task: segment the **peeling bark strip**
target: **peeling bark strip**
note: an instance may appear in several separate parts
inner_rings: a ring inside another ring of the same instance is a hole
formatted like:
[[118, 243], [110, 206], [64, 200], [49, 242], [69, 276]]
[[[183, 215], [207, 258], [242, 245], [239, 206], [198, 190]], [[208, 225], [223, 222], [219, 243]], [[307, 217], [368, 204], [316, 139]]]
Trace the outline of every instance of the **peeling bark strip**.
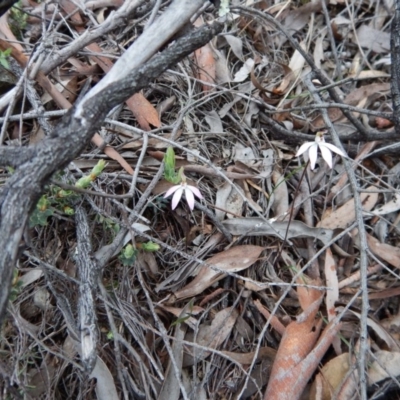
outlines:
[[81, 358], [86, 372], [90, 374], [95, 366], [97, 355], [96, 349], [98, 341], [97, 321], [95, 309], [95, 291], [100, 273], [100, 269], [92, 253], [91, 235], [86, 212], [83, 207], [78, 206], [76, 210], [75, 218], [77, 234], [77, 252], [75, 258], [78, 268], [80, 281], [78, 310], [79, 308], [79, 327], [81, 346]]
[[[0, 325], [4, 320], [11, 284], [13, 269], [15, 265], [19, 243], [30, 211], [41, 194], [44, 185], [53, 173], [65, 166], [80, 154], [94, 133], [101, 125], [110, 110], [147, 85], [167, 69], [171, 67], [198, 48], [203, 46], [222, 30], [222, 24], [215, 23], [211, 26], [206, 26], [190, 32], [173, 43], [170, 47], [154, 56], [147, 63], [132, 70], [123, 78], [117, 81], [111, 82], [93, 97], [89, 93], [62, 118], [55, 128], [52, 134], [32, 148], [32, 157], [21, 163], [17, 170], [4, 186], [0, 194], [0, 279], [1, 283], [0, 298]], [[172, 5], [193, 9], [193, 2], [200, 6], [205, 2], [198, 0], [175, 0]], [[190, 20], [191, 14], [186, 14], [186, 21]], [[134, 51], [129, 51], [130, 57], [134, 56]], [[177, 21], [173, 18], [169, 23], [173, 24]], [[2, 153], [7, 153], [7, 149], [2, 149]], [[162, 30], [159, 35], [164, 36]], [[158, 50], [156, 46], [154, 53]], [[135, 42], [131, 49], [135, 47]], [[15, 148], [10, 149], [15, 152]]]
[[393, 114], [395, 126], [395, 130], [397, 134], [400, 134], [400, 1], [398, 0], [395, 3], [395, 12], [392, 23], [391, 30], [391, 85], [393, 108]]

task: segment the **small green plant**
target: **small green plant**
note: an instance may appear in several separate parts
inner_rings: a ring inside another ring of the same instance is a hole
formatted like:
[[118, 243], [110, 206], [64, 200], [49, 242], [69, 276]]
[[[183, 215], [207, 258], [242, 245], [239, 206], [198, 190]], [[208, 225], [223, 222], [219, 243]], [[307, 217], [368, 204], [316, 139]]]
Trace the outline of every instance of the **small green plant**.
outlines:
[[94, 167], [89, 175], [81, 178], [76, 182], [75, 186], [78, 188], [85, 189], [89, 187], [92, 182], [98, 178], [104, 169], [106, 165], [105, 161], [103, 160], [99, 160], [95, 167]]
[[164, 157], [164, 178], [168, 181], [174, 184], [179, 184], [181, 181], [181, 175], [180, 173], [175, 171], [175, 155], [174, 151], [172, 147], [169, 147], [166, 152], [165, 156]]
[[43, 226], [47, 225], [47, 223], [48, 217], [52, 216], [54, 213], [54, 209], [50, 208], [51, 202], [48, 198], [48, 196], [47, 195], [43, 195], [38, 202], [35, 208], [30, 217], [29, 223], [29, 227], [39, 226]]
[[150, 242], [142, 243], [137, 243], [136, 245], [137, 249], [142, 249], [143, 251], [150, 252], [155, 252], [159, 250], [160, 248], [161, 247], [157, 244], [153, 242], [149, 241]]
[[107, 334], [107, 339], [109, 340], [113, 340], [114, 338], [114, 336], [112, 332], [110, 330]]
[[[65, 215], [70, 216], [74, 215], [73, 202], [77, 200], [79, 196], [75, 191], [62, 189], [56, 185], [50, 185], [46, 193], [41, 197], [31, 215], [29, 222], [29, 227], [42, 226], [46, 226], [48, 222], [48, 218], [53, 215], [57, 211]], [[96, 178], [98, 178], [104, 169], [106, 164], [104, 160], [100, 160], [88, 175], [81, 178], [76, 182], [75, 187], [82, 189], [86, 189]]]
[[17, 269], [14, 269], [13, 274], [12, 286], [9, 298], [9, 299], [12, 303], [17, 298], [21, 291], [23, 282], [20, 280], [19, 279], [19, 274]]
[[136, 244], [136, 248], [131, 244], [126, 245], [119, 255], [119, 259], [125, 267], [126, 266], [132, 266], [134, 263], [136, 259], [139, 250], [142, 250], [148, 252], [154, 252], [159, 250], [160, 246], [157, 244], [153, 242], [149, 241], [150, 242], [142, 243], [138, 243]]
[[116, 223], [112, 220], [99, 214], [97, 214], [95, 218], [96, 222], [97, 222], [103, 226], [103, 230], [106, 231], [110, 231], [112, 235], [113, 239], [117, 233], [118, 233], [120, 229], [120, 225]]
[[10, 18], [11, 22], [10, 26], [12, 31], [18, 39], [22, 40], [22, 31], [26, 28], [27, 24], [28, 14], [27, 14], [21, 9], [22, 7], [22, 2], [21, 0], [16, 3], [14, 7], [11, 8], [10, 13]]
[[12, 49], [10, 48], [3, 51], [0, 51], [0, 63], [4, 68], [9, 69], [10, 66], [9, 65], [8, 58], [10, 55], [12, 51]]
[[128, 244], [121, 252], [119, 258], [120, 262], [121, 261], [124, 266], [132, 266], [135, 262], [138, 251], [131, 245], [133, 244]]

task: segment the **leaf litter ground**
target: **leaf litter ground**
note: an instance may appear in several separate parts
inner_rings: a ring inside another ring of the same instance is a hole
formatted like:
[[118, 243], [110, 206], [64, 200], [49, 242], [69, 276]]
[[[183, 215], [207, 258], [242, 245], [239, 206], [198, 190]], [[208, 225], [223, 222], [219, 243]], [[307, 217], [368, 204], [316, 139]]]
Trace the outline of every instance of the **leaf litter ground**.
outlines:
[[[96, 256], [117, 240], [135, 250], [126, 258], [120, 246], [105, 267], [96, 294], [97, 363], [88, 380], [84, 380], [76, 338], [69, 331], [76, 318], [79, 273], [76, 267], [76, 220], [58, 206], [27, 231], [13, 285], [9, 318], [2, 328], [1, 351], [2, 393], [9, 398], [144, 398], [148, 399], [199, 398], [209, 399], [284, 398], [357, 398], [364, 388], [370, 399], [398, 395], [399, 336], [399, 233], [398, 156], [390, 147], [394, 140], [390, 75], [390, 25], [395, 9], [393, 2], [273, 2], [247, 0], [233, 4], [223, 34], [159, 78], [147, 90], [132, 97], [111, 114], [93, 144], [45, 189], [48, 196], [55, 190], [88, 174], [100, 159], [108, 161], [105, 169], [74, 207], [83, 207], [89, 215], [90, 237]], [[47, 114], [68, 108], [89, 78], [92, 85], [108, 72], [123, 48], [135, 40], [152, 17], [152, 2], [124, 25], [116, 27], [87, 48], [79, 50], [49, 76], [62, 100], [36, 88]], [[96, 24], [105, 26], [106, 17], [123, 2], [113, 1], [85, 13], [74, 13], [75, 3], [64, 1], [61, 10], [23, 4], [19, 7], [29, 13], [22, 29], [8, 28], [17, 17], [2, 20], [1, 32], [10, 41], [15, 33], [25, 42], [15, 48], [26, 54], [40, 37], [40, 16], [56, 16], [46, 29], [55, 50]], [[169, 200], [162, 196], [171, 186], [162, 176], [164, 154], [170, 145], [175, 149], [177, 169], [183, 167], [189, 185], [197, 186], [204, 198], [192, 212], [183, 202], [172, 212]], [[313, 172], [303, 158], [294, 157], [299, 146], [327, 127], [326, 141], [339, 140], [349, 157], [335, 157], [331, 170], [320, 157]], [[1, 137], [4, 145], [37, 143], [45, 133], [35, 119], [10, 119]], [[216, 18], [217, 10], [211, 5], [194, 23], [198, 27]], [[317, 72], [327, 75], [341, 102], [335, 101]], [[160, 247], [154, 252], [143, 251], [149, 240]], [[136, 215], [136, 223], [126, 226], [130, 215]], [[13, 172], [2, 170], [2, 182]], [[368, 332], [368, 340], [360, 340], [360, 332]], [[360, 229], [365, 232], [366, 241], [361, 241]], [[357, 191], [351, 185], [351, 177], [355, 178]], [[10, 114], [19, 114], [20, 104]], [[359, 376], [366, 373], [366, 384]], [[309, 54], [312, 64], [302, 54]]]

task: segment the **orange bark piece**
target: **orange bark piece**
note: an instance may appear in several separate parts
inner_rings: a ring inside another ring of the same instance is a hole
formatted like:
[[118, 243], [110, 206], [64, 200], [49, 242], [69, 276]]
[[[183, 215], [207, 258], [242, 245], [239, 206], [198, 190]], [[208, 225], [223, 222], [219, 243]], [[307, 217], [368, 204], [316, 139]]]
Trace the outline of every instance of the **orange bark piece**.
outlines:
[[272, 369], [269, 383], [263, 400], [295, 400], [300, 398], [309, 380], [317, 368], [320, 361], [336, 336], [341, 326], [337, 319], [331, 322], [324, 330], [317, 344], [315, 345], [321, 327], [322, 321], [317, 322], [309, 320], [299, 323], [297, 321], [293, 322], [287, 327], [279, 347], [275, 362]]
[[265, 399], [293, 399], [290, 394], [291, 388], [298, 377], [294, 372], [296, 366], [300, 364], [312, 350], [318, 338], [321, 327], [321, 320], [317, 323], [314, 321], [307, 320], [302, 323], [294, 321], [287, 326], [281, 341], [271, 373], [270, 380], [265, 395]]
[[[209, 44], [207, 44], [199, 49], [195, 51], [195, 61], [199, 69], [198, 72], [198, 79], [204, 82], [208, 82], [214, 84], [216, 75], [216, 68], [214, 56], [214, 52]], [[203, 82], [202, 87], [203, 92], [209, 92], [214, 89], [213, 87]]]
[[[214, 84], [216, 76], [216, 65], [214, 56], [214, 52], [210, 44], [206, 44], [206, 45], [199, 49], [194, 52], [194, 60], [198, 67], [198, 79], [204, 82], [208, 82]], [[214, 89], [213, 87], [203, 82], [202, 88], [203, 92], [208, 92]], [[202, 18], [198, 18], [194, 24], [197, 28], [203, 26], [204, 22]]]
[[[299, 297], [300, 306], [304, 312], [310, 311], [312, 304], [320, 299], [323, 295], [323, 291], [313, 288], [302, 286], [297, 286], [297, 293]], [[314, 286], [321, 286], [321, 280], [319, 279], [311, 280], [304, 275], [296, 280], [299, 285], [300, 284]], [[307, 280], [303, 279], [306, 278]]]
[[255, 300], [254, 303], [258, 310], [267, 320], [270, 319], [270, 323], [273, 328], [281, 335], [283, 335], [285, 331], [285, 327], [275, 315], [271, 316], [270, 312], [263, 306], [259, 300]]

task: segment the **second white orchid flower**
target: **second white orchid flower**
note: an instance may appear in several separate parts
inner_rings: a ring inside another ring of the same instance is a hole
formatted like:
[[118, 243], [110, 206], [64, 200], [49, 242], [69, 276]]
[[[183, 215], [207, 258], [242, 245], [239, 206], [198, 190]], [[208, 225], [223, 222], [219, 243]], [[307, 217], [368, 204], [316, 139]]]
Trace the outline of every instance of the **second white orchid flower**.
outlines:
[[346, 155], [337, 147], [329, 143], [326, 143], [322, 132], [317, 132], [314, 142], [309, 142], [305, 143], [301, 146], [296, 154], [296, 158], [297, 157], [308, 151], [308, 154], [310, 162], [311, 169], [312, 171], [315, 167], [318, 156], [318, 149], [320, 150], [323, 158], [330, 168], [332, 168], [332, 152], [344, 157]]

